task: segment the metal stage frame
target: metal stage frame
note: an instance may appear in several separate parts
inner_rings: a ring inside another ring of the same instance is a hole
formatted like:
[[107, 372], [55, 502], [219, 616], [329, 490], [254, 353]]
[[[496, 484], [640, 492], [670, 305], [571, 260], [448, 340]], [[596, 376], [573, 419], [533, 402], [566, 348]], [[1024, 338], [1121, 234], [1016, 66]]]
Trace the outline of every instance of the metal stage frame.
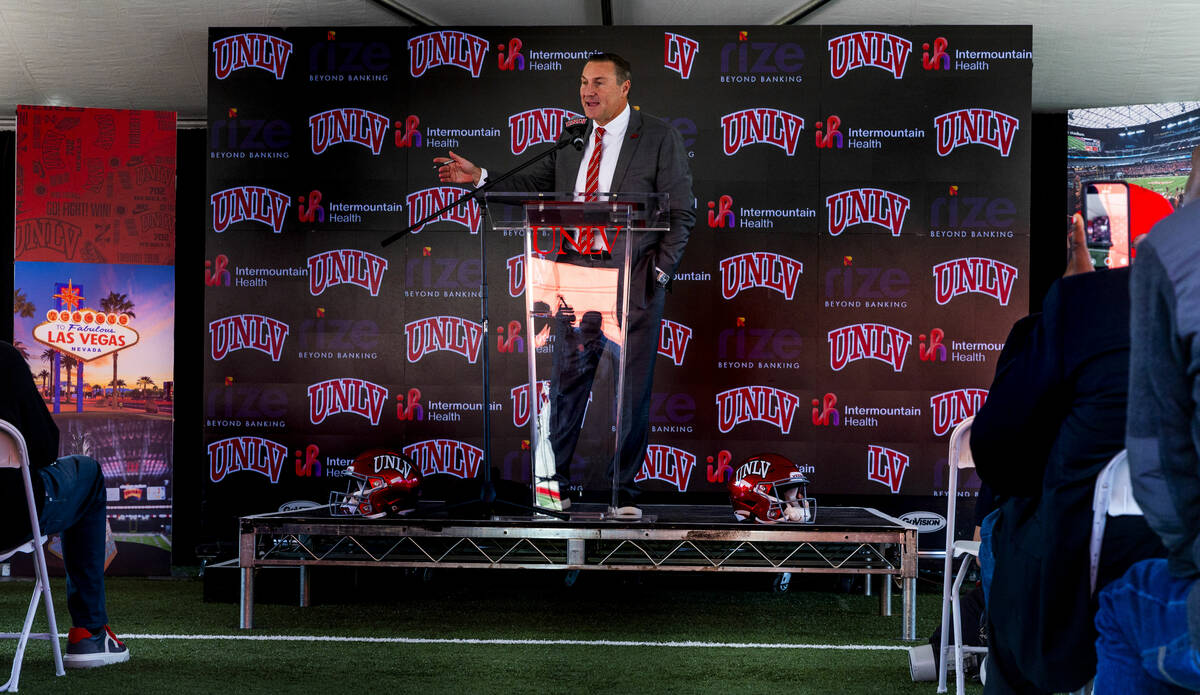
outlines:
[[643, 519], [632, 523], [602, 520], [602, 505], [573, 505], [570, 520], [530, 517], [467, 520], [427, 518], [371, 519], [330, 516], [324, 508], [241, 517], [238, 566], [240, 570], [240, 629], [253, 627], [255, 570], [270, 567], [297, 567], [300, 571], [300, 606], [309, 605], [310, 566], [369, 567], [680, 571], [855, 574], [869, 575], [884, 575], [879, 603], [881, 616], [892, 616], [892, 576], [899, 577], [902, 585], [902, 640], [916, 640], [916, 585], [918, 554], [916, 527], [868, 507], [824, 507], [818, 511], [816, 524], [760, 524], [732, 523], [729, 506], [675, 505], [646, 505]]

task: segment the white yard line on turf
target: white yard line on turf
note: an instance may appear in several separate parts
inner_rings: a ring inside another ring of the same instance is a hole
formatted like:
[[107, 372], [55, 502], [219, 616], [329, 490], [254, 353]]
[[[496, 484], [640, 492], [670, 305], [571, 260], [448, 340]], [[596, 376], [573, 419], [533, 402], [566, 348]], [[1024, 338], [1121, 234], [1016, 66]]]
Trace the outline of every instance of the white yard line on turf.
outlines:
[[785, 649], [797, 649], [869, 651], [906, 650], [910, 647], [891, 645], [848, 645], [773, 643], [743, 643], [687, 641], [581, 640], [553, 639], [492, 639], [444, 638], [364, 637], [325, 636], [315, 635], [250, 635], [234, 634], [224, 635], [190, 634], [121, 634], [123, 640], [208, 640], [289, 642], [323, 642], [423, 644], [504, 645], [522, 645], [541, 646], [548, 645], [581, 646], [649, 647], [704, 648]]

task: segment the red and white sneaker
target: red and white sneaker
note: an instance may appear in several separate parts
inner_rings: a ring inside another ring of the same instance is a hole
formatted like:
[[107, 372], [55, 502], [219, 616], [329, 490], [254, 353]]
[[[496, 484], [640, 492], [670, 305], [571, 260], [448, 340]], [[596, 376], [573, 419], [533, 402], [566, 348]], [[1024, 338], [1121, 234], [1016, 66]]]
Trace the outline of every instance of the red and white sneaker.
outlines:
[[93, 634], [90, 630], [80, 627], [73, 627], [69, 630], [67, 651], [64, 657], [64, 667], [69, 668], [91, 668], [128, 661], [130, 657], [129, 649], [119, 640], [106, 624], [102, 629]]

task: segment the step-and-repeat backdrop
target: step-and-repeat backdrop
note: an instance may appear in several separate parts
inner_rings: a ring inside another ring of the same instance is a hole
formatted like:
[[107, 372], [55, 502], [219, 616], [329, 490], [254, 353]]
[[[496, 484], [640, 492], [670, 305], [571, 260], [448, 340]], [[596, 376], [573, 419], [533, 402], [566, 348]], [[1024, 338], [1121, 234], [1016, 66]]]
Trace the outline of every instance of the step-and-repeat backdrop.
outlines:
[[[697, 219], [663, 320], [642, 488], [683, 501], [722, 491], [722, 469], [756, 452], [779, 452], [803, 464], [815, 495], [928, 497], [944, 489], [947, 433], [984, 401], [1006, 332], [1028, 305], [1031, 36], [1030, 27], [927, 26], [845, 27], [709, 27], [212, 29], [209, 59], [209, 142], [205, 320], [209, 350], [204, 369], [206, 516], [225, 533], [235, 514], [270, 511], [295, 500], [325, 502], [354, 455], [374, 446], [403, 449], [421, 465], [428, 488], [479, 475], [484, 460], [483, 417], [491, 417], [490, 463], [503, 479], [529, 482], [529, 415], [521, 240], [497, 234], [488, 240], [489, 330], [481, 326], [479, 234], [487, 229], [484, 211], [468, 202], [387, 249], [379, 241], [457, 196], [463, 189], [438, 184], [431, 159], [452, 150], [498, 172], [552, 144], [565, 119], [581, 113], [577, 85], [586, 57], [601, 50], [619, 53], [633, 63], [631, 105], [668, 121], [682, 133], [694, 180]], [[481, 350], [491, 350], [491, 399], [485, 414], [481, 394]]]

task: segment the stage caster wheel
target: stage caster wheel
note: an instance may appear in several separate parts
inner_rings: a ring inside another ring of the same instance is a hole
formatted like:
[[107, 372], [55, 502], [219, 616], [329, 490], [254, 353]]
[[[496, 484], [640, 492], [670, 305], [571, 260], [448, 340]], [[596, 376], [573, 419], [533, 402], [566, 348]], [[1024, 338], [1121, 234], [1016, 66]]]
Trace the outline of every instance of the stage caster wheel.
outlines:
[[573, 587], [578, 579], [580, 571], [578, 570], [568, 570], [565, 574], [563, 580], [565, 587]]
[[774, 593], [786, 593], [789, 589], [791, 578], [791, 573], [785, 572], [776, 575], [773, 581], [773, 589]]

